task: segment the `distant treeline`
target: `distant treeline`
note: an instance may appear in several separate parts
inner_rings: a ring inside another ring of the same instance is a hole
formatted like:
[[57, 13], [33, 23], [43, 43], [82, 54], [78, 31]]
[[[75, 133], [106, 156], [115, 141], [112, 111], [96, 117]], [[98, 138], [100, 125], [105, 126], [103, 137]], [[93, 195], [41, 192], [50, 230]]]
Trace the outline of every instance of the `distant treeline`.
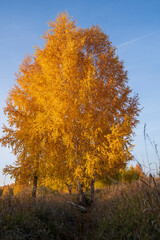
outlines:
[[[103, 180], [99, 179], [100, 180], [96, 181], [95, 186], [97, 188], [112, 185], [114, 185], [120, 182], [129, 183], [130, 183], [137, 180], [144, 175], [142, 170], [140, 166], [137, 164], [135, 167], [131, 166], [129, 167], [131, 168], [121, 169], [120, 168], [119, 172], [115, 174], [111, 177], [106, 177], [104, 181], [104, 178]], [[22, 185], [15, 183], [11, 183], [13, 184], [2, 186], [0, 188], [0, 196], [6, 197], [7, 196], [13, 196], [25, 192], [23, 191], [28, 191], [30, 187], [27, 183], [27, 185]], [[44, 195], [48, 193], [55, 193], [56, 190], [57, 192], [59, 191], [54, 189], [56, 188], [52, 186], [47, 187], [40, 185], [38, 187], [38, 193], [42, 195]], [[74, 192], [74, 187], [72, 190], [71, 185], [69, 189], [66, 185], [66, 188], [62, 188], [61, 191], [63, 192], [67, 192], [67, 191], [71, 194], [73, 189]]]

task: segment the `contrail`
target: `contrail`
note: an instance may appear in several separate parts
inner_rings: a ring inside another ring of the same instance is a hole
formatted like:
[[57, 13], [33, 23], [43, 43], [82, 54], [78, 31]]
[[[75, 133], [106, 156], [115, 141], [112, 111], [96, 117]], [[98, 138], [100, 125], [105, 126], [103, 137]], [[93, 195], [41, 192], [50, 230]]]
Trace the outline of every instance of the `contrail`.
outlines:
[[153, 32], [149, 34], [147, 34], [138, 38], [133, 39], [129, 41], [123, 43], [117, 46], [117, 48], [124, 46], [137, 41], [148, 37], [154, 35], [158, 33], [160, 33], [160, 29], [159, 31]]

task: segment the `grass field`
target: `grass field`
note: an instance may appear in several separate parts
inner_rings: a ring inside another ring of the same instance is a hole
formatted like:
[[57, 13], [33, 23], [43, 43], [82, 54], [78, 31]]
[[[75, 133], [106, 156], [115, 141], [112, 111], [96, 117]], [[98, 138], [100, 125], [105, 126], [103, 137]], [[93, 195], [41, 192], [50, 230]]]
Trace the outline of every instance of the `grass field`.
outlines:
[[26, 193], [15, 197], [1, 197], [0, 202], [0, 239], [13, 240], [50, 240], [54, 239], [61, 240], [112, 240], [112, 239], [119, 240], [160, 240], [160, 185], [152, 178], [138, 182], [134, 182], [130, 184], [120, 184], [96, 190], [95, 197], [95, 201], [92, 206], [87, 208], [87, 212], [83, 213], [77, 208], [68, 203], [68, 201], [72, 201], [76, 204], [78, 198], [76, 194], [71, 195], [55, 193], [37, 197], [35, 201]]

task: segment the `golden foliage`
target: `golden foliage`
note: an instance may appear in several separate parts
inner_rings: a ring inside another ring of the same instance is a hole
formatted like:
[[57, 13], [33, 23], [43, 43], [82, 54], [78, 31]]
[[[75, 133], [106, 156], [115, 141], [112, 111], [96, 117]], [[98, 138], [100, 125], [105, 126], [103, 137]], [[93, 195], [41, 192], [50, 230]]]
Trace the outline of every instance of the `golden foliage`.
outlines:
[[132, 159], [131, 153], [133, 130], [138, 121], [137, 119], [139, 112], [138, 99], [137, 95], [133, 95], [131, 90], [128, 85], [127, 73], [124, 69], [123, 63], [119, 59], [115, 52], [115, 48], [111, 44], [108, 37], [99, 27], [95, 26], [86, 29], [78, 28], [68, 15], [67, 13], [63, 13], [57, 17], [56, 21], [48, 23], [50, 28], [43, 37], [46, 42], [42, 49], [36, 47], [35, 52], [33, 57], [27, 56], [23, 62], [16, 77], [17, 84], [11, 90], [8, 97], [5, 112], [8, 117], [8, 121], [9, 127], [4, 126], [4, 137], [1, 138], [2, 145], [11, 147], [17, 156], [16, 167], [10, 166], [4, 171], [19, 179], [31, 179], [35, 173], [42, 182], [48, 182], [49, 178], [62, 183], [79, 181], [87, 185], [91, 180], [97, 176], [103, 176], [117, 171], [126, 165], [126, 162]]

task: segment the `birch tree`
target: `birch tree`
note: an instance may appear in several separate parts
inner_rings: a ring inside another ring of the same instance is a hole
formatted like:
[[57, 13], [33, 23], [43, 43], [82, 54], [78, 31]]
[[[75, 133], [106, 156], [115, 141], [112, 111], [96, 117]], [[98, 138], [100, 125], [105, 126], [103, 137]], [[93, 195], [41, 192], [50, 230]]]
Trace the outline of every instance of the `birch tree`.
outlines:
[[[13, 126], [17, 130], [27, 129], [27, 133], [30, 137], [29, 144], [32, 144], [32, 140], [38, 138], [39, 140], [34, 144], [38, 146], [38, 151], [43, 152], [40, 162], [45, 162], [46, 176], [51, 176], [64, 182], [65, 181], [77, 183], [81, 201], [84, 202], [84, 196], [83, 187], [90, 186], [91, 190], [91, 200], [94, 200], [94, 183], [97, 178], [103, 178], [107, 175], [111, 174], [126, 166], [127, 162], [133, 158], [131, 153], [134, 130], [138, 122], [139, 109], [138, 96], [134, 94], [129, 86], [128, 81], [127, 73], [124, 69], [124, 65], [116, 54], [116, 50], [111, 44], [108, 37], [98, 26], [94, 26], [84, 29], [77, 27], [75, 22], [69, 17], [67, 13], [63, 13], [57, 17], [55, 22], [51, 21], [49, 24], [49, 29], [43, 37], [46, 43], [42, 49], [36, 47], [33, 57], [26, 62], [27, 70], [22, 68], [17, 76], [17, 83], [16, 88], [20, 87], [28, 97], [28, 105], [32, 99], [32, 105], [29, 106], [29, 113], [26, 103], [26, 99], [20, 94], [21, 107], [26, 114], [24, 120], [16, 119], [12, 120], [11, 129]], [[9, 123], [14, 115], [9, 103], [14, 102], [14, 108], [19, 110], [19, 102], [15, 101], [15, 96], [12, 94], [12, 100], [8, 98], [7, 114]], [[26, 121], [29, 121], [29, 125], [26, 129]], [[4, 130], [4, 138], [8, 135]]]

